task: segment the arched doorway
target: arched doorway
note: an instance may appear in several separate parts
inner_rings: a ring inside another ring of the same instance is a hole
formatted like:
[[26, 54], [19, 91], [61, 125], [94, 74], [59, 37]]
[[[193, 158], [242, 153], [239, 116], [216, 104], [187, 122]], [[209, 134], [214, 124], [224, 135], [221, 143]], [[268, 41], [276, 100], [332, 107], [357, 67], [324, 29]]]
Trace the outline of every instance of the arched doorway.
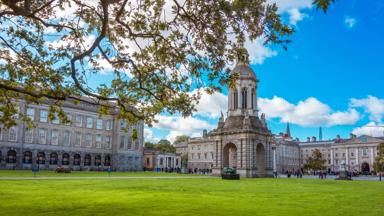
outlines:
[[361, 166], [361, 169], [363, 173], [369, 173], [370, 171], [370, 167], [368, 163], [367, 162], [363, 162]]
[[62, 156], [62, 165], [69, 165], [69, 154], [68, 153], [64, 153]]
[[45, 153], [44, 152], [41, 152], [37, 153], [37, 164], [45, 164]]
[[81, 160], [81, 156], [79, 154], [75, 154], [74, 157], [73, 165], [76, 166], [80, 166]]
[[84, 166], [90, 166], [91, 164], [91, 155], [87, 154], [84, 158]]
[[104, 166], [110, 166], [111, 165], [111, 161], [110, 156], [105, 156], [104, 162]]
[[259, 176], [264, 176], [265, 174], [265, 150], [263, 144], [259, 143], [256, 148], [256, 165], [257, 171]]
[[16, 151], [14, 150], [10, 150], [7, 152], [6, 163], [12, 164], [16, 163]]
[[225, 145], [223, 153], [223, 166], [225, 167], [229, 167], [236, 168], [237, 166], [237, 150], [236, 145], [232, 143], [229, 143]]
[[23, 163], [26, 164], [32, 164], [32, 152], [30, 151], [26, 151], [25, 153], [24, 151], [23, 159]]
[[96, 156], [95, 157], [95, 164], [94, 162], [95, 166], [101, 166], [101, 157], [102, 156], [98, 155]]
[[50, 160], [49, 161], [50, 165], [57, 165], [58, 159], [58, 154], [54, 152], [55, 153], [51, 153], [50, 156]]

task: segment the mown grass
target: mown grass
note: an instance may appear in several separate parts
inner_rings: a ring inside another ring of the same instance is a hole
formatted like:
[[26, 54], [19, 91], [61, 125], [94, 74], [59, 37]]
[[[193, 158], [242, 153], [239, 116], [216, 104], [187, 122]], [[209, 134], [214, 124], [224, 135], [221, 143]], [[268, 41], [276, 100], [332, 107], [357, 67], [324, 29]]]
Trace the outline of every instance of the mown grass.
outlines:
[[243, 179], [239, 181], [224, 181], [218, 178], [210, 178], [206, 179], [90, 179], [38, 180], [0, 180], [0, 215], [138, 215], [207, 215], [211, 216], [220, 215], [250, 215], [254, 216], [261, 215], [326, 215], [365, 215], [383, 215], [384, 203], [384, 182], [356, 181], [344, 181], [309, 179]]

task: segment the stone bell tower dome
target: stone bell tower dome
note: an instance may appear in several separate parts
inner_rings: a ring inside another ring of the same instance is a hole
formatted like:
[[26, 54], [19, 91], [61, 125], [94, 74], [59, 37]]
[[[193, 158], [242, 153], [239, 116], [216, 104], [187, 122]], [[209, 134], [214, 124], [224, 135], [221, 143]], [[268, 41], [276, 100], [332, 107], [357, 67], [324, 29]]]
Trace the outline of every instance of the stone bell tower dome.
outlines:
[[236, 84], [234, 88], [229, 88], [228, 95], [228, 116], [246, 116], [244, 115], [253, 116], [258, 116], [257, 101], [257, 91], [258, 81], [256, 76], [252, 69], [250, 68], [249, 64], [244, 61], [239, 61], [236, 65], [232, 72], [238, 74], [238, 78]]

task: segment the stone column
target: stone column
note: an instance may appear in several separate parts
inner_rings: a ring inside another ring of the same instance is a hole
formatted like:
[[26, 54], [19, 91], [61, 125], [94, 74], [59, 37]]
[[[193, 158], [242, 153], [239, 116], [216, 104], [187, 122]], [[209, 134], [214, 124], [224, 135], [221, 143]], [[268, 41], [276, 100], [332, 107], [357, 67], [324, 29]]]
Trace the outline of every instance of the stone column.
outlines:
[[346, 164], [348, 171], [349, 169], [349, 150], [350, 149], [346, 148], [346, 154], [345, 152], [346, 156]]
[[272, 147], [273, 153], [273, 172], [276, 172], [277, 171], [276, 164], [276, 147]]
[[371, 147], [371, 156], [370, 160], [371, 162], [370, 166], [372, 167], [374, 162], [375, 155], [374, 154], [374, 147]]
[[331, 154], [330, 152], [331, 156], [331, 169], [333, 172], [334, 168], [334, 162], [333, 158], [334, 152], [332, 148], [331, 149]]

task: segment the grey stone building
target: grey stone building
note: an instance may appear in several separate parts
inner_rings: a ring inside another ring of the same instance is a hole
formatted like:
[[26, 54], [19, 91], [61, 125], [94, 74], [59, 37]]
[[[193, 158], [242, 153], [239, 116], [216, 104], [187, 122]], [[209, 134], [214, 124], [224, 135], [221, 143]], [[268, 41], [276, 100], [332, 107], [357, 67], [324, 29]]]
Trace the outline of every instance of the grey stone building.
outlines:
[[[243, 177], [264, 177], [273, 175], [272, 166], [272, 135], [270, 131], [267, 127], [264, 114], [259, 117], [257, 106], [257, 93], [258, 81], [255, 74], [249, 65], [240, 61], [233, 70], [233, 73], [237, 73], [239, 77], [234, 88], [229, 88], [228, 95], [228, 115], [225, 120], [223, 115], [221, 116], [217, 128], [209, 132], [206, 136], [199, 139], [191, 139], [188, 145], [197, 146], [209, 145], [213, 150], [212, 174], [216, 175], [220, 175], [224, 167], [232, 167], [236, 168], [238, 173]], [[189, 151], [192, 148], [188, 147]]]
[[[69, 167], [75, 170], [101, 170], [111, 166], [112, 169], [121, 171], [130, 170], [142, 170], [143, 140], [143, 123], [140, 122], [135, 125], [127, 125], [126, 122], [118, 119], [116, 114], [116, 110], [112, 110], [110, 115], [100, 117], [98, 113], [98, 107], [85, 103], [76, 104], [68, 101], [64, 103], [63, 108], [71, 122], [67, 124], [61, 123], [58, 119], [50, 121], [48, 117], [48, 104], [29, 104], [19, 101], [19, 113], [29, 117], [34, 123], [37, 126], [28, 130], [25, 122], [18, 120], [19, 124], [6, 130], [0, 125], [0, 169], [30, 169], [34, 166], [38, 166], [41, 169], [54, 169], [58, 166], [62, 166]], [[135, 127], [138, 133], [138, 138], [134, 140], [131, 136]]]
[[144, 152], [144, 158], [143, 162], [145, 170], [150, 171], [171, 171], [176, 172], [181, 169], [181, 156], [178, 154], [162, 152], [158, 150], [152, 149], [145, 149]]

